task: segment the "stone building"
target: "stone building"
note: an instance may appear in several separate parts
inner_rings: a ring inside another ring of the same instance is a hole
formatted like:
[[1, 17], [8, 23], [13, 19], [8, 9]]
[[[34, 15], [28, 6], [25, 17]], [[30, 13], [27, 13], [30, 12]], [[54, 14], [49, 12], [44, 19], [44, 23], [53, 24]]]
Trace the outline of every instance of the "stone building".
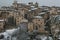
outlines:
[[39, 7], [38, 3], [36, 1], [35, 6], [35, 7]]
[[25, 33], [26, 32], [28, 31], [28, 20], [24, 19], [23, 18], [18, 26], [20, 25], [22, 31], [23, 29]]
[[[41, 9], [38, 7], [38, 3], [37, 2], [34, 4], [32, 2], [27, 5], [23, 3], [19, 3], [16, 1], [13, 2], [13, 4], [10, 7], [6, 7], [6, 6], [1, 7], [1, 9], [0, 9], [0, 16], [7, 20], [9, 17], [13, 16], [16, 21], [16, 25], [18, 25], [18, 21], [19, 21], [20, 24], [20, 18], [22, 15], [23, 17], [30, 16], [31, 18], [32, 16], [37, 15], [37, 10], [38, 12], [41, 12], [39, 11]], [[28, 10], [33, 10], [30, 13], [28, 13]], [[29, 15], [26, 15], [29, 14]], [[31, 15], [33, 15], [31, 16]], [[35, 6], [36, 6], [36, 7]], [[28, 18], [29, 18], [29, 17]], [[19, 19], [19, 20], [18, 20]]]
[[54, 38], [55, 36], [57, 39], [60, 31], [60, 26], [59, 28], [60, 24], [60, 15], [56, 15], [53, 19], [54, 22], [52, 22], [51, 27], [51, 32]]
[[[7, 7], [5, 6], [0, 9], [0, 17], [1, 17], [6, 20], [6, 24], [9, 25], [7, 24], [12, 25], [13, 25], [17, 26], [21, 24], [25, 25], [25, 23], [28, 27], [27, 26], [28, 30], [29, 31], [31, 31], [29, 32], [36, 30], [38, 30], [38, 32], [44, 32], [45, 30], [45, 22], [49, 17], [49, 13], [41, 13], [41, 9], [36, 1], [35, 5], [33, 2], [30, 2], [28, 5], [23, 3], [18, 3], [17, 1], [13, 1], [15, 2], [9, 7]], [[26, 22], [27, 21], [29, 22]]]
[[40, 12], [42, 13], [38, 13], [38, 15], [43, 17], [45, 21], [49, 19], [50, 17], [49, 12]]
[[45, 28], [44, 30], [45, 26], [43, 25], [45, 25], [43, 17], [39, 16], [34, 16], [32, 21], [34, 24], [34, 29], [39, 31], [40, 32], [45, 32]]
[[37, 24], [41, 26], [44, 26], [44, 21], [43, 17], [39, 16], [33, 16], [33, 20], [32, 20], [34, 24]]
[[17, 1], [14, 1], [13, 6], [16, 10], [18, 7]]
[[56, 7], [51, 7], [50, 13], [53, 17], [54, 16], [58, 14], [57, 11]]
[[4, 19], [0, 19], [0, 32], [4, 30], [5, 20]]
[[28, 22], [28, 32], [33, 32], [34, 28], [34, 26], [33, 22]]

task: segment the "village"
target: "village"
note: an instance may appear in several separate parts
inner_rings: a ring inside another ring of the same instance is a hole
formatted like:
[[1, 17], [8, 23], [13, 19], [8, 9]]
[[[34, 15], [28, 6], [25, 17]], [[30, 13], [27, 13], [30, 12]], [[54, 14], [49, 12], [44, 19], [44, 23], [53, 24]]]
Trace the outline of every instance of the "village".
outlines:
[[[53, 7], [45, 6], [38, 6], [40, 5], [36, 2], [37, 3], [29, 2], [28, 4], [20, 3], [16, 2], [18, 1], [14, 1], [11, 6], [2, 6], [0, 9], [0, 39], [6, 38], [3, 40], [60, 40], [60, 7], [52, 6]], [[7, 35], [9, 33], [10, 34], [11, 32], [11, 35], [10, 35], [5, 38], [4, 34], [5, 35], [6, 34]], [[7, 34], [6, 33], [4, 32], [7, 32]], [[17, 38], [14, 38], [15, 37]]]

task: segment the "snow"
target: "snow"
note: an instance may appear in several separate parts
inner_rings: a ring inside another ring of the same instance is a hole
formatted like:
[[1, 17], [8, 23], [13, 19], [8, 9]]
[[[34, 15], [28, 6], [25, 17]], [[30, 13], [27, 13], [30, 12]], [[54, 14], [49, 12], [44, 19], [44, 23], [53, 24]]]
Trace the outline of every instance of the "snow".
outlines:
[[[7, 39], [11, 40], [12, 36], [14, 33], [14, 32], [18, 30], [18, 28], [16, 29], [11, 29], [7, 30], [4, 32], [0, 33], [0, 35], [4, 35], [4, 38], [2, 39], [7, 40]], [[14, 36], [13, 39], [16, 39]], [[8, 39], [8, 37], [9, 37], [9, 38]]]
[[0, 19], [0, 21], [5, 21], [2, 19]]
[[42, 35], [41, 38], [42, 40], [46, 40], [48, 38], [46, 36]]
[[[15, 32], [21, 28], [19, 26], [18, 28], [14, 29], [16, 28], [7, 30], [4, 32], [0, 33], [1, 36], [3, 34], [4, 35], [4, 39], [2, 40], [9, 40], [7, 39], [11, 40], [11, 37], [12, 39], [13, 40], [17, 40], [21, 39], [22, 40], [26, 39], [28, 37], [26, 33], [25, 32], [21, 32], [20, 36], [18, 33], [19, 38], [20, 39], [18, 39], [14, 36], [13, 38], [12, 35], [13, 33], [14, 35], [14, 31]], [[46, 40], [47, 38], [47, 36], [43, 35], [37, 35], [37, 39], [38, 38], [42, 40]], [[53, 40], [51, 39], [53, 38], [49, 37], [50, 40]], [[23, 27], [25, 27], [24, 24]], [[22, 30], [23, 30], [23, 29], [22, 28]], [[18, 31], [18, 32], [19, 32], [20, 31]], [[9, 38], [8, 39], [8, 37], [9, 37]]]
[[43, 40], [47, 40], [48, 37], [49, 40], [53, 40], [52, 37], [44, 35], [37, 35], [36, 38], [39, 39]]
[[27, 10], [30, 11], [32, 10]]
[[6, 30], [6, 34], [7, 33], [11, 35], [14, 33], [12, 32], [14, 32], [18, 29], [8, 29], [10, 30]]
[[6, 39], [9, 35], [7, 34], [9, 33], [4, 32], [2, 33], [0, 33], [0, 35], [4, 35]]
[[36, 10], [38, 8], [31, 8], [31, 10]]
[[35, 16], [32, 18], [42, 18], [42, 16]]
[[36, 6], [31, 6], [33, 8]]
[[28, 22], [28, 20], [24, 19], [20, 22]]
[[46, 40], [47, 38], [47, 36], [43, 35], [38, 35], [35, 37], [42, 40]]
[[54, 30], [57, 32], [59, 32], [60, 30], [59, 29]]
[[60, 34], [58, 38], [59, 40], [60, 38]]
[[36, 8], [30, 8], [32, 9], [27, 11], [30, 11], [38, 9]]
[[42, 12], [37, 15], [40, 15], [45, 14], [45, 12]]
[[35, 10], [38, 9], [34, 7], [36, 6], [31, 6], [31, 10]]

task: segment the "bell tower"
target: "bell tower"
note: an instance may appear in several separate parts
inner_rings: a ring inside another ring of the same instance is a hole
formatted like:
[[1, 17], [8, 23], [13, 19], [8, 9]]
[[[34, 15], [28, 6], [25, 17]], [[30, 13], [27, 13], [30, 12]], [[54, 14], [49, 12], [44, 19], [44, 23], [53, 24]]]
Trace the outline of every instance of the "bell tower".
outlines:
[[36, 1], [35, 6], [36, 7], [38, 7], [38, 3]]
[[17, 0], [14, 0], [13, 5], [14, 8], [16, 9], [18, 6]]

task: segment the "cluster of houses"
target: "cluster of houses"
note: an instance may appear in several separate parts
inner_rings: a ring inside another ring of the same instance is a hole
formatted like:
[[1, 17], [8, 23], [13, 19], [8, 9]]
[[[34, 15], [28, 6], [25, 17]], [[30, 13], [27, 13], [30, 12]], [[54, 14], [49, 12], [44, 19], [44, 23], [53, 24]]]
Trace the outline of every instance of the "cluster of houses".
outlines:
[[[11, 6], [4, 6], [0, 8], [0, 32], [4, 32], [5, 30], [10, 29], [16, 28], [20, 25], [22, 25], [22, 29], [23, 29], [31, 35], [34, 35], [29, 33], [33, 33], [32, 32], [38, 35], [39, 34], [43, 34], [52, 36], [54, 39], [55, 40], [55, 38], [58, 39], [57, 37], [60, 35], [59, 32], [60, 34], [60, 7], [56, 7], [54, 6], [50, 7], [46, 6], [39, 6], [37, 2], [36, 3], [30, 2], [28, 4], [20, 3], [19, 3], [16, 1], [15, 0]], [[39, 38], [39, 40], [40, 40], [40, 39]]]

